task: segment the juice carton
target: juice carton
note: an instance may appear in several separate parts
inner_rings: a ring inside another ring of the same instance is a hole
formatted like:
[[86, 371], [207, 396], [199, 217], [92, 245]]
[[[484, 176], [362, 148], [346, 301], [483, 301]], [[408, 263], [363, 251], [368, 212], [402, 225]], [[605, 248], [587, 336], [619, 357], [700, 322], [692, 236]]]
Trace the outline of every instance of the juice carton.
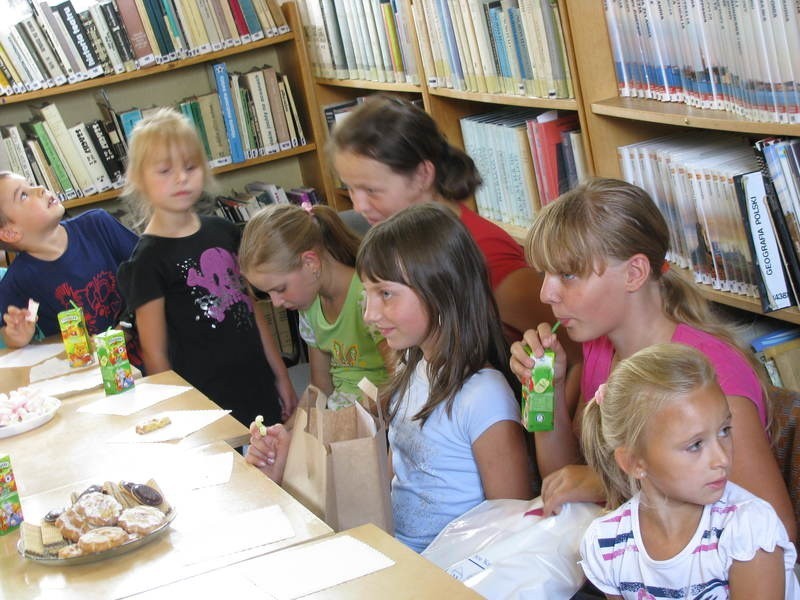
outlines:
[[59, 312], [57, 316], [67, 357], [71, 367], [81, 367], [89, 364], [93, 361], [91, 345], [82, 309], [73, 303], [73, 308]]
[[555, 355], [552, 350], [547, 349], [541, 358], [532, 357], [535, 361], [529, 383], [522, 389], [522, 422], [528, 431], [553, 431], [554, 394], [553, 383]]
[[0, 457], [0, 536], [10, 533], [18, 528], [23, 520], [21, 505], [13, 472], [9, 455], [4, 455]]
[[95, 346], [101, 372], [104, 388], [106, 395], [117, 394], [133, 387], [134, 381], [132, 370], [127, 353], [124, 332], [112, 329], [94, 336]]

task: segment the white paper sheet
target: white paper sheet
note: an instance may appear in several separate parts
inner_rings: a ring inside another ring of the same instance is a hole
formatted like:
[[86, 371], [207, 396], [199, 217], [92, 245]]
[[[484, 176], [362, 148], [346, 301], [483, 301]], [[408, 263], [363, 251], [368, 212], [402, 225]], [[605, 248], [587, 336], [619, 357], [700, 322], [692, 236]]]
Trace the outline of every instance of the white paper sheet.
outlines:
[[50, 344], [31, 344], [0, 357], [0, 368], [29, 367], [39, 363], [64, 351], [64, 346], [60, 343], [52, 343]]
[[192, 389], [190, 386], [183, 386], [146, 383], [140, 383], [130, 390], [116, 395], [109, 396], [85, 406], [79, 407], [78, 412], [83, 412], [97, 414], [108, 414], [124, 416], [130, 415], [172, 397]]
[[[69, 361], [65, 358], [54, 357], [32, 367], [29, 373], [29, 382], [34, 383], [46, 379], [83, 372], [82, 371], [88, 367], [77, 368], [71, 367]], [[99, 369], [95, 354], [95, 363], [87, 368], [92, 369]]]
[[102, 387], [103, 383], [99, 366], [79, 371], [59, 377], [37, 381], [26, 387], [40, 391], [46, 395], [63, 398], [69, 395]]
[[263, 556], [241, 563], [238, 570], [260, 588], [278, 600], [290, 600], [314, 593], [389, 567], [395, 564], [393, 560], [364, 543], [350, 536], [345, 535]]
[[273, 505], [230, 516], [218, 513], [210, 516], [209, 527], [214, 527], [216, 532], [213, 544], [209, 543], [204, 530], [198, 530], [195, 523], [189, 523], [189, 529], [184, 530], [180, 518], [174, 521], [172, 528], [197, 542], [182, 545], [189, 550], [182, 554], [181, 559], [184, 565], [194, 564], [277, 542], [295, 536], [294, 529], [279, 505]]
[[230, 413], [230, 410], [182, 410], [180, 411], [165, 411], [142, 419], [142, 421], [152, 418], [168, 417], [172, 423], [162, 428], [145, 434], [137, 434], [134, 425], [109, 440], [109, 442], [120, 443], [135, 443], [162, 442], [182, 439]]

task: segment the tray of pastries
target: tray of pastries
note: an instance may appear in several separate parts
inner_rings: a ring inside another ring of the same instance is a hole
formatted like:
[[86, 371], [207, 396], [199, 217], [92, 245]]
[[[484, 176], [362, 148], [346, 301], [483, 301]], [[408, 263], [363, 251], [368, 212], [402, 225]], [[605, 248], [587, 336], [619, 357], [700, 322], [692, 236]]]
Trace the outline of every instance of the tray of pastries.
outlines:
[[136, 549], [156, 539], [165, 532], [176, 515], [175, 509], [169, 505], [157, 484], [151, 479], [144, 484], [122, 481], [116, 483], [108, 481], [100, 485], [92, 485], [81, 492], [72, 494], [69, 506], [52, 510], [38, 523], [22, 522], [18, 550], [23, 557], [44, 564], [59, 566], [83, 564], [123, 554]]

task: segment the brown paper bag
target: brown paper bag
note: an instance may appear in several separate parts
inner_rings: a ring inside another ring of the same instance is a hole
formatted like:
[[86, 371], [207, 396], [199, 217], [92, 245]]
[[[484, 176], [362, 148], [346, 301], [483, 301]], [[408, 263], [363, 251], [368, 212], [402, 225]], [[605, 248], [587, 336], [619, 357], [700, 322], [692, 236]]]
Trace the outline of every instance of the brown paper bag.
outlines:
[[309, 386], [305, 391], [295, 414], [290, 446], [282, 484], [283, 488], [335, 530], [340, 531], [367, 523], [373, 523], [392, 535], [394, 531], [392, 514], [385, 425], [382, 418], [375, 418], [359, 404], [333, 411], [325, 408], [328, 399], [317, 387]]

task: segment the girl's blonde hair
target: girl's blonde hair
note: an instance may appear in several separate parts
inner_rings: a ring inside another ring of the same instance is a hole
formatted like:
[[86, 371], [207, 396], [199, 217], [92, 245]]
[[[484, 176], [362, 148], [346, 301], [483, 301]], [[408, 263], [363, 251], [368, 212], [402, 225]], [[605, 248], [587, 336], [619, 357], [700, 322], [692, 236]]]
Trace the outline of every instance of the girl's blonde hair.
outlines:
[[268, 263], [270, 270], [286, 273], [299, 268], [302, 263], [302, 253], [311, 250], [325, 250], [335, 261], [354, 267], [360, 239], [348, 229], [335, 210], [323, 205], [315, 205], [308, 210], [292, 204], [268, 206], [258, 211], [246, 224], [239, 249], [239, 264], [242, 272], [248, 272]]
[[691, 283], [684, 280], [673, 268], [663, 269], [670, 242], [669, 227], [658, 207], [645, 190], [627, 182], [609, 178], [593, 178], [565, 193], [542, 210], [529, 231], [525, 244], [526, 260], [536, 268], [551, 273], [566, 273], [582, 276], [604, 273], [607, 259], [624, 261], [637, 254], [643, 254], [650, 264], [651, 278], [660, 284], [663, 312], [676, 323], [683, 323], [721, 339], [740, 352], [751, 365], [762, 383], [762, 393], [767, 407], [767, 423], [771, 424], [771, 410], [764, 370], [753, 355], [732, 332], [731, 323], [722, 321], [712, 310], [710, 304]]
[[204, 188], [212, 185], [212, 176], [203, 143], [193, 123], [186, 117], [174, 109], [166, 107], [158, 109], [137, 123], [134, 127], [129, 145], [128, 160], [126, 170], [126, 184], [124, 193], [133, 199], [139, 222], [146, 222], [152, 214], [152, 207], [143, 193], [143, 180], [145, 167], [165, 157], [168, 162], [176, 155], [186, 162], [196, 164], [202, 171]]
[[717, 382], [715, 370], [704, 355], [696, 349], [682, 344], [669, 343], [650, 346], [620, 362], [609, 377], [600, 403], [595, 398], [585, 406], [583, 415], [581, 438], [583, 453], [588, 465], [600, 475], [606, 494], [609, 509], [616, 508], [640, 490], [638, 480], [625, 473], [615, 460], [615, 449], [625, 447], [640, 455], [645, 446], [644, 431], [650, 418], [672, 402], [678, 401], [695, 390]]

